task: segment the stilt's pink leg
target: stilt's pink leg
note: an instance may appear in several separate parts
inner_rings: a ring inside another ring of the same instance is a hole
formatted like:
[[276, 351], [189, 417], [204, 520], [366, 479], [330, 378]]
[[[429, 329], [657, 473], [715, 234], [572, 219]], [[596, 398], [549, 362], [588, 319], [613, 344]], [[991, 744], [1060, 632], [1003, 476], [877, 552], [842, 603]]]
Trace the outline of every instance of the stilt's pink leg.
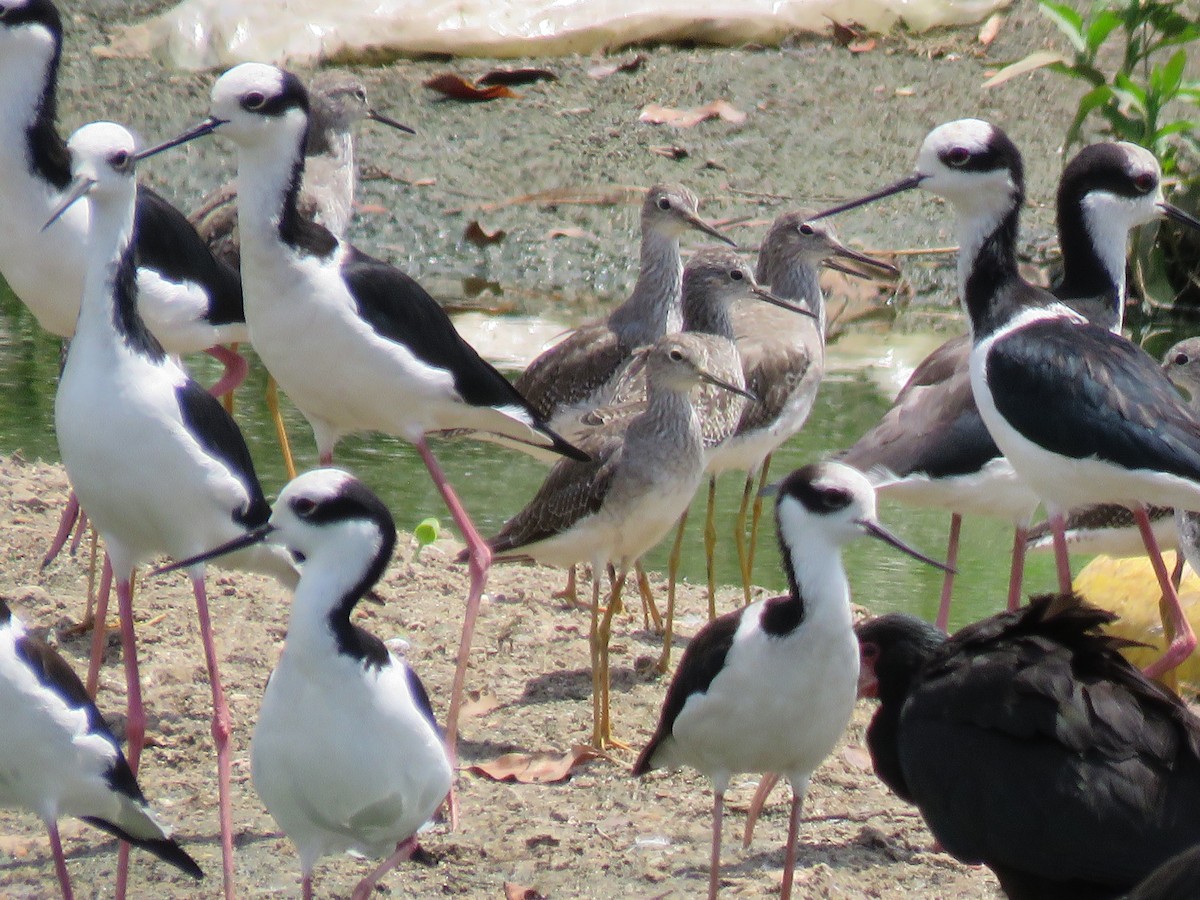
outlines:
[[712, 840], [710, 866], [709, 889], [708, 896], [709, 900], [715, 900], [718, 894], [720, 881], [720, 855], [724, 792], [714, 788], [713, 805]]
[[75, 555], [82, 541], [83, 536], [87, 531], [89, 521], [86, 512], [81, 509], [78, 518], [70, 546], [69, 551], [71, 555]]
[[[132, 573], [127, 573], [116, 580], [127, 691], [127, 721], [126, 728], [127, 748], [126, 755], [131, 770], [136, 776], [145, 738], [146, 717], [142, 703], [132, 603]], [[121, 842], [118, 853], [116, 897], [124, 898], [128, 881], [129, 844]], [[101, 621], [98, 605], [97, 633]]]
[[763, 773], [758, 786], [749, 807], [743, 833], [743, 848], [748, 849], [751, 845], [755, 826], [767, 799], [781, 777], [775, 773]]
[[63, 510], [57, 530], [51, 544], [41, 562], [41, 569], [45, 569], [57, 556], [71, 535], [74, 526], [80, 514], [80, 507], [77, 496], [72, 489], [69, 496], [67, 503]]
[[1189, 657], [1196, 647], [1197, 639], [1182, 607], [1154, 536], [1153, 529], [1144, 505], [1140, 504], [1133, 509], [1147, 552], [1160, 584], [1167, 616], [1162, 623], [1168, 635], [1173, 635], [1163, 656], [1144, 670], [1147, 677], [1156, 678], [1173, 669]]
[[46, 823], [57, 875], [59, 882], [63, 900], [73, 900], [73, 893], [69, 875], [67, 868], [56, 821], [51, 820]]
[[1010, 612], [1020, 608], [1022, 597], [1023, 576], [1028, 533], [1026, 528], [1018, 525], [1014, 530], [1014, 537], [1007, 607]]
[[1056, 511], [1049, 513], [1049, 519], [1052, 531], [1058, 579], [1058, 585], [1060, 593], [1069, 593], [1073, 591], [1073, 586], [1065, 534], [1065, 519], [1063, 513]]
[[207, 348], [205, 352], [219, 361], [225, 366], [223, 373], [219, 379], [208, 391], [217, 398], [231, 393], [244, 382], [248, 372], [248, 364], [245, 358], [234, 350], [220, 345]]
[[803, 788], [798, 789], [793, 785], [793, 795], [791, 805], [788, 834], [788, 841], [785, 853], [785, 861], [780, 896], [781, 900], [790, 900], [792, 891], [797, 853], [798, 835], [801, 811], [805, 792]]
[[442, 470], [423, 437], [415, 444], [467, 545], [469, 560], [470, 584], [456, 669], [453, 683], [450, 709], [447, 721], [446, 740], [452, 754], [456, 758], [458, 719], [474, 629], [482, 594], [491, 562], [491, 550], [475, 528], [464, 508], [446, 479]]
[[944, 573], [942, 590], [936, 622], [937, 627], [943, 631], [947, 629], [957, 557], [962, 518], [960, 513], [952, 513], [950, 531], [948, 540], [946, 564], [949, 570]]
[[111, 560], [106, 552], [102, 569], [101, 582], [97, 597], [92, 638], [91, 654], [87, 676], [86, 689], [89, 696], [94, 700], [97, 695], [99, 672], [103, 659], [106, 642], [106, 619], [113, 577]]
[[229, 900], [235, 896], [231, 798], [230, 793], [231, 767], [229, 740], [231, 729], [231, 721], [221, 682], [215, 643], [213, 637], [204, 576], [192, 574], [192, 583], [197, 609], [208, 674], [213, 698], [213, 716], [211, 730], [217, 748], [220, 829], [223, 860], [223, 877], [224, 895]]
[[376, 885], [383, 876], [397, 865], [411, 857], [418, 847], [415, 836], [398, 843], [396, 851], [358, 884], [352, 894], [352, 900], [369, 900], [372, 896]]

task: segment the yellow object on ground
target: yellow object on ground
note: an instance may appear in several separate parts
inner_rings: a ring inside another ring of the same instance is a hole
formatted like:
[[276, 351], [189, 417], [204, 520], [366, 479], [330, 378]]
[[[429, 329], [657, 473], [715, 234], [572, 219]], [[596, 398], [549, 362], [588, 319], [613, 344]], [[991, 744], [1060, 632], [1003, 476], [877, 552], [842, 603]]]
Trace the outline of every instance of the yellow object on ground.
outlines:
[[[1125, 655], [1137, 666], [1144, 667], [1159, 657], [1163, 651], [1165, 644], [1159, 609], [1161, 591], [1149, 560], [1145, 557], [1116, 558], [1102, 555], [1096, 557], [1078, 573], [1074, 581], [1074, 589], [1090, 603], [1118, 614], [1121, 618], [1108, 630], [1114, 634], [1152, 646], [1145, 648], [1130, 648]], [[1200, 634], [1200, 577], [1187, 566], [1178, 592], [1185, 612], [1194, 629]], [[1195, 654], [1176, 669], [1181, 688], [1185, 685], [1192, 691], [1200, 689], [1200, 654]], [[1164, 560], [1170, 572], [1175, 566], [1175, 551], [1164, 551]]]

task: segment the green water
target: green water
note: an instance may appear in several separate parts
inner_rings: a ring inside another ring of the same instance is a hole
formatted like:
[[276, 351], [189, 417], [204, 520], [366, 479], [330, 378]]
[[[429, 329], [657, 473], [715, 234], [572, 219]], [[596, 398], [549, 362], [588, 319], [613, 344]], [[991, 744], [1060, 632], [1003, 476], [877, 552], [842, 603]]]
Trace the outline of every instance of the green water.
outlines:
[[[41, 331], [26, 310], [7, 290], [0, 296], [0, 452], [22, 451], [27, 458], [59, 459], [53, 432], [54, 387], [59, 363], [58, 341]], [[808, 425], [774, 457], [771, 478], [779, 478], [796, 467], [851, 444], [889, 407], [890, 393], [880, 388], [858, 356], [833, 346], [828, 374]], [[442, 440], [433, 448], [483, 534], [492, 533], [533, 494], [547, 469], [522, 454], [484, 443]], [[425, 517], [438, 516], [445, 526], [450, 519], [412, 446], [393, 438], [371, 435], [348, 438], [338, 446], [337, 463], [357, 474], [386, 500], [401, 528], [410, 530]], [[941, 574], [875, 541], [863, 540], [850, 547], [845, 559], [855, 600], [877, 611], [906, 610], [930, 618], [935, 614]], [[1004, 604], [1012, 532], [1004, 522], [970, 518], [964, 522], [952, 624], [957, 626], [995, 612]], [[251, 374], [237, 396], [236, 418], [244, 431], [267, 494], [276, 495], [287, 479], [263, 401], [266, 373], [251, 355]], [[948, 514], [885, 503], [880, 514], [885, 523], [908, 542], [935, 557], [944, 557]], [[729, 472], [718, 484], [718, 582], [736, 584], [738, 571], [731, 523], [741, 496], [743, 478]], [[771, 524], [767, 522], [760, 536], [754, 581], [777, 590], [785, 588]], [[300, 471], [316, 465], [316, 453], [308, 427], [298, 412], [285, 403], [285, 417]], [[693, 510], [684, 560], [684, 575], [690, 582], [703, 583], [705, 575], [700, 531], [702, 515]], [[1050, 557], [1032, 557], [1025, 582], [1031, 590], [1049, 589], [1054, 581]], [[196, 377], [207, 384], [217, 380], [219, 366], [200, 355], [189, 362]], [[659, 546], [648, 559], [650, 569], [665, 569], [666, 546]], [[879, 347], [875, 358], [886, 359], [886, 348]]]

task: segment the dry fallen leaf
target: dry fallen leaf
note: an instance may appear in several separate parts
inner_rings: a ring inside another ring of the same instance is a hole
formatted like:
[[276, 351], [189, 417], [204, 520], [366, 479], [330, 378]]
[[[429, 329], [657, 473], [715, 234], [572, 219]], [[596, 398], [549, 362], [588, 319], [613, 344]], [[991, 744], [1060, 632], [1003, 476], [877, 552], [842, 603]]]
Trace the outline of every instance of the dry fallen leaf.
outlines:
[[595, 65], [588, 69], [587, 73], [590, 78], [600, 80], [619, 72], [633, 72], [639, 69], [646, 60], [646, 56], [639, 53], [632, 57], [617, 63]]
[[442, 94], [447, 98], [467, 102], [479, 102], [502, 98], [517, 98], [521, 95], [514, 92], [505, 85], [497, 84], [486, 87], [478, 87], [459, 75], [452, 73], [444, 73], [422, 82], [424, 86]]
[[588, 760], [604, 757], [604, 754], [589, 746], [577, 744], [565, 753], [546, 751], [534, 753], [507, 753], [493, 760], [471, 765], [467, 770], [498, 781], [515, 781], [519, 783], [544, 784], [562, 781], [569, 777], [577, 765]]
[[684, 148], [676, 145], [658, 146], [649, 148], [650, 152], [672, 160], [679, 160], [686, 159], [689, 155], [688, 151]]
[[987, 19], [979, 31], [978, 38], [979, 43], [986, 47], [990, 45], [998, 35], [1004, 20], [1004, 16], [999, 13], [995, 13]]
[[479, 717], [499, 708], [500, 702], [494, 694], [486, 690], [469, 691], [460, 709], [460, 717], [465, 719]]
[[707, 119], [720, 118], [732, 124], [742, 124], [746, 119], [746, 114], [723, 100], [715, 100], [703, 106], [685, 110], [674, 109], [656, 104], [649, 104], [643, 108], [639, 116], [639, 121], [649, 124], [665, 124], [680, 128], [689, 128]]
[[502, 242], [508, 233], [504, 229], [498, 229], [490, 234], [485, 231], [477, 220], [472, 220], [465, 229], [463, 235], [463, 239], [479, 247], [484, 247]]
[[595, 235], [580, 228], [572, 226], [565, 226], [563, 227], [554, 228], [547, 232], [547, 239], [567, 238], [578, 239], [590, 239], [595, 240]]
[[842, 750], [842, 755], [847, 764], [856, 769], [864, 771], [870, 771], [872, 767], [872, 762], [869, 752], [858, 746], [847, 746]]
[[519, 85], [532, 83], [543, 80], [557, 80], [558, 76], [549, 69], [524, 67], [522, 68], [494, 69], [476, 80], [476, 85], [482, 86], [501, 85]]
[[543, 895], [533, 888], [509, 882], [504, 883], [505, 900], [543, 900]]
[[846, 45], [849, 52], [856, 54], [868, 52], [875, 49], [877, 43], [874, 38], [866, 38], [866, 39], [854, 41]]
[[833, 41], [841, 46], [850, 47], [853, 43], [861, 41], [865, 38], [867, 31], [863, 25], [853, 20], [843, 23], [826, 16], [830, 21]]

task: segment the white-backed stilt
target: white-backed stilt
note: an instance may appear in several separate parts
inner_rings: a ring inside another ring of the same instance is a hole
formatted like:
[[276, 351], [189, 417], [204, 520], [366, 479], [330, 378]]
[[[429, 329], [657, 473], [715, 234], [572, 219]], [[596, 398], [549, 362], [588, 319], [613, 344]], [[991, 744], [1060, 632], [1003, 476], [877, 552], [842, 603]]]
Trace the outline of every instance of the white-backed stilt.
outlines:
[[312, 898], [312, 870], [322, 856], [345, 851], [387, 860], [356, 887], [353, 898], [369, 900], [380, 877], [415, 850], [417, 830], [432, 816], [451, 788], [451, 765], [424, 688], [413, 669], [374, 635], [350, 622], [355, 606], [379, 579], [392, 559], [397, 534], [391, 514], [374, 494], [350, 474], [333, 468], [310, 471], [289, 483], [275, 503], [269, 521], [249, 534], [170, 568], [194, 564], [264, 541], [281, 545], [303, 560], [303, 576], [297, 585], [284, 650], [267, 684], [251, 747], [253, 785], [272, 816], [297, 847], [301, 863], [304, 899]]
[[0, 730], [0, 752], [4, 773], [0, 781], [0, 807], [16, 806], [34, 811], [47, 827], [57, 875], [64, 900], [74, 896], [56, 823], [60, 816], [75, 816], [151, 853], [196, 879], [203, 876], [196, 862], [174, 841], [149, 807], [117, 741], [75, 673], [54, 649], [29, 634], [4, 600], [0, 598], [0, 717], [5, 725]]
[[512, 386], [458, 334], [447, 315], [419, 284], [400, 270], [367, 255], [300, 215], [296, 201], [303, 174], [309, 104], [307, 92], [297, 76], [272, 66], [246, 62], [226, 72], [213, 86], [210, 118], [156, 149], [165, 149], [219, 130], [238, 146], [239, 221], [247, 317], [254, 346], [264, 364], [312, 426], [322, 464], [330, 464], [337, 439], [348, 432], [374, 430], [401, 436], [416, 446], [470, 551], [471, 582], [447, 727], [449, 745], [453, 752], [473, 629], [492, 556], [427, 445], [428, 432], [456, 429], [497, 433], [524, 444], [582, 459], [587, 456], [558, 437]]
[[[138, 283], [135, 265], [137, 147], [128, 131], [113, 123], [93, 123], [78, 130], [69, 141], [74, 176], [47, 228], [57, 227], [60, 216], [85, 196], [90, 206], [86, 273], [79, 318], [56, 396], [55, 423], [61, 455], [71, 483], [103, 538], [117, 586], [129, 711], [127, 727], [130, 767], [136, 772], [145, 736], [145, 719], [138, 672], [131, 589], [134, 566], [162, 553], [185, 558], [263, 524], [270, 512], [242, 435], [226, 410], [169, 356], [147, 328], [137, 309]], [[214, 706], [212, 730], [218, 753], [219, 811], [226, 897], [234, 895], [230, 780], [229, 714], [221, 683], [202, 566], [190, 569]], [[291, 585], [298, 579], [292, 560], [281, 548], [255, 547], [245, 551], [231, 564], [268, 573]], [[107, 593], [101, 592], [93, 638], [93, 669], [98, 665], [103, 646]], [[122, 853], [117, 882], [123, 885], [128, 855]]]
[[667, 692], [658, 727], [632, 769], [637, 776], [659, 767], [692, 766], [712, 779], [714, 795], [708, 897], [718, 894], [723, 798], [732, 775], [747, 772], [781, 772], [790, 779], [793, 797], [780, 897], [791, 896], [801, 806], [812, 773], [834, 748], [852, 716], [859, 670], [859, 653], [852, 627], [849, 588], [841, 557], [842, 546], [859, 536], [870, 535], [933, 565], [939, 565], [906, 546], [884, 529], [876, 517], [874, 490], [863, 474], [840, 463], [819, 463], [802, 467], [782, 481], [776, 491], [776, 521], [789, 595], [757, 601], [706, 624], [689, 642]]
[[[1148, 503], [1200, 509], [1200, 422], [1160, 370], [1157, 363], [1133, 343], [1087, 321], [1052, 294], [1025, 281], [1017, 271], [1016, 242], [1020, 208], [1024, 200], [1023, 164], [1018, 149], [1001, 129], [978, 119], [962, 119], [937, 127], [923, 141], [913, 175], [885, 189], [826, 211], [828, 216], [917, 186], [949, 199], [957, 213], [959, 293], [971, 322], [970, 372], [973, 397], [990, 434], [1020, 476], [1045, 503], [1057, 533], [1059, 589], [1070, 591], [1071, 581], [1061, 518], [1070, 507], [1113, 500], [1132, 506], [1167, 603], [1167, 631], [1175, 634], [1164, 654], [1148, 671], [1159, 676], [1191, 654], [1196, 642], [1160, 554], [1144, 506]], [[1199, 227], [1200, 222], [1164, 201], [1155, 171], [1134, 178], [1130, 191], [1103, 195], [1094, 201], [1119, 207], [1139, 206], [1148, 196], [1161, 213]], [[1122, 219], [1105, 226], [1125, 228]]]

